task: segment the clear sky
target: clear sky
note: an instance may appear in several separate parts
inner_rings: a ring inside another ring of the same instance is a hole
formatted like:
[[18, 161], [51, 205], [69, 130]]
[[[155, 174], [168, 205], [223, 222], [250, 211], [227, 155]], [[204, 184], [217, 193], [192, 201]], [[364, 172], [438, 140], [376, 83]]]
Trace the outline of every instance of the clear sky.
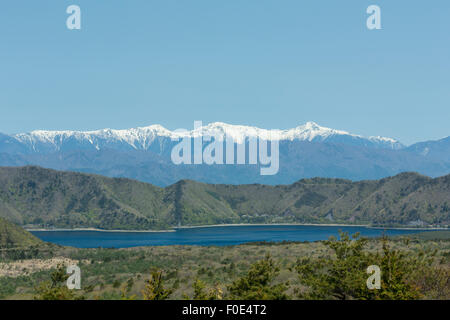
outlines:
[[[423, 1], [409, 0], [309, 0], [176, 0], [9, 0], [0, 3], [0, 132], [13, 133], [42, 129], [71, 129], [128, 128], [159, 123], [169, 129], [192, 128], [194, 119], [206, 123], [215, 121], [286, 129], [312, 120], [321, 125], [365, 135], [381, 135], [397, 138], [405, 144], [450, 136], [450, 0]], [[73, 4], [80, 5], [82, 12], [82, 30], [66, 29], [66, 8]], [[367, 7], [372, 4], [381, 6], [382, 30], [367, 30]]]

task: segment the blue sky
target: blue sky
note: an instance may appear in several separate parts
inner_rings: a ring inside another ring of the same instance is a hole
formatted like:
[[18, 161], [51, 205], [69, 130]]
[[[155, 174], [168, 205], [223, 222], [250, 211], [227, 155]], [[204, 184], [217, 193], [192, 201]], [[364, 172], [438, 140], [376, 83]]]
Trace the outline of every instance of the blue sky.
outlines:
[[[57, 0], [2, 1], [0, 8], [0, 109], [0, 133], [14, 133], [39, 129], [70, 129], [127, 128], [158, 123], [170, 129], [192, 128], [194, 119], [206, 123], [216, 121], [252, 125], [268, 128], [290, 128], [313, 120], [321, 125], [365, 135], [381, 135], [397, 138], [406, 143], [450, 136], [450, 1], [437, 0], [430, 3], [425, 1], [347, 0], [276, 1], [272, 0], [191, 0], [187, 1], [159, 0]], [[82, 12], [82, 30], [72, 32], [66, 28], [66, 8], [72, 4], [80, 5]], [[366, 8], [372, 4], [380, 5], [382, 12], [382, 30], [369, 31], [366, 27]]]

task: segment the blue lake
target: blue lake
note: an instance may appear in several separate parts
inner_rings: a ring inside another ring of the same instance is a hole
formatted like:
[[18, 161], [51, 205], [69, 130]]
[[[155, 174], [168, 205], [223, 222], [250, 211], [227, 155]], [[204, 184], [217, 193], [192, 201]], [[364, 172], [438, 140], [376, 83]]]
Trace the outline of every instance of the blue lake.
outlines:
[[325, 240], [332, 236], [338, 236], [338, 230], [346, 231], [352, 234], [358, 232], [367, 237], [379, 237], [384, 233], [388, 235], [397, 235], [408, 234], [427, 231], [420, 230], [388, 229], [368, 228], [364, 227], [330, 226], [270, 225], [266, 226], [236, 226], [202, 227], [178, 229], [174, 232], [112, 232], [90, 231], [31, 231], [34, 235], [45, 241], [67, 246], [82, 248], [94, 248], [98, 247], [111, 248], [121, 248], [141, 246], [180, 245], [222, 246], [261, 241], [310, 241]]

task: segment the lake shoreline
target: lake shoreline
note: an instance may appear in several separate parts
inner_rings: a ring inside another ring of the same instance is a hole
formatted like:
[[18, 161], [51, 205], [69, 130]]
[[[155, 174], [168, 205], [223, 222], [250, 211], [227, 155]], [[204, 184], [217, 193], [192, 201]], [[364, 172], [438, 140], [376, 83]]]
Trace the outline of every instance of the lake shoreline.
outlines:
[[157, 230], [125, 230], [121, 229], [109, 230], [94, 228], [76, 228], [72, 229], [56, 228], [52, 229], [38, 228], [35, 229], [31, 228], [26, 228], [27, 231], [32, 232], [67, 232], [74, 231], [72, 232], [81, 231], [104, 232], [137, 233], [152, 233], [175, 232], [178, 230], [189, 229], [203, 228], [224, 227], [234, 227], [265, 226], [307, 226], [340, 227], [363, 227], [369, 229], [403, 230], [432, 230], [436, 231], [443, 230], [449, 230], [449, 228], [439, 227], [375, 227], [367, 225], [347, 224], [310, 224], [288, 223], [276, 223], [274, 224], [221, 224], [209, 225], [187, 226], [173, 227], [173, 229]]
[[109, 230], [93, 228], [76, 228], [72, 229], [56, 228], [52, 229], [38, 228], [35, 229], [29, 228], [24, 229], [29, 232], [73, 232], [82, 231], [103, 232], [113, 232], [128, 233], [126, 232], [133, 233], [154, 233], [171, 232], [175, 232], [177, 231], [173, 229], [165, 230], [127, 230], [119, 229]]

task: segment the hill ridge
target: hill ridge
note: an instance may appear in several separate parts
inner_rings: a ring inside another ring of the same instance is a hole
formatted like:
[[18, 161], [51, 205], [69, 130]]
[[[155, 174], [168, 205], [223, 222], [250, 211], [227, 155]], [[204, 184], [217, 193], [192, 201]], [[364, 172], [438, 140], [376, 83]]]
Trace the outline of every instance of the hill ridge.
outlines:
[[54, 170], [31, 166], [21, 167], [0, 167], [0, 215], [20, 225], [42, 228], [150, 229], [158, 230], [181, 226], [241, 223], [333, 223], [393, 226], [437, 226], [448, 225], [450, 221], [450, 175], [437, 178], [431, 178], [415, 173], [404, 173], [379, 180], [352, 181], [343, 179], [323, 178], [302, 179], [290, 185], [277, 185], [249, 184], [243, 185], [209, 184], [184, 179], [164, 188], [127, 178], [110, 178], [99, 175]]

